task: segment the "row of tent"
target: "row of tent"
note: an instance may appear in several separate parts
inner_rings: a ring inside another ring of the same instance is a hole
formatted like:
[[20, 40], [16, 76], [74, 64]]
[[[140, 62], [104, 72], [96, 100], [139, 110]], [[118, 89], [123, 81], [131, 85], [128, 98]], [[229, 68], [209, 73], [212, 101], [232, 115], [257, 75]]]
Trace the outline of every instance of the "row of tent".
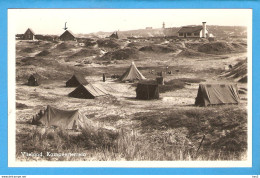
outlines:
[[[74, 74], [66, 83], [66, 87], [78, 87], [70, 93], [69, 94], [70, 98], [71, 97], [86, 99], [93, 99], [100, 96], [108, 95], [108, 93], [106, 90], [99, 86], [94, 85], [88, 82], [87, 81], [83, 76], [78, 74]], [[28, 80], [28, 85], [31, 86], [37, 86], [41, 84], [41, 78], [37, 73], [32, 75], [31, 75]]]
[[[203, 106], [221, 104], [235, 104], [239, 103], [239, 98], [238, 89], [236, 84], [200, 84], [199, 87], [195, 103], [195, 105]], [[137, 84], [136, 93], [136, 98], [146, 100], [155, 99], [159, 99], [159, 84], [155, 81], [151, 81], [147, 80], [137, 68], [133, 61], [131, 65], [119, 79], [119, 80], [124, 82], [129, 81], [133, 82], [133, 81], [137, 80], [141, 81]], [[93, 99], [96, 97], [101, 96], [108, 95], [108, 92], [101, 87], [89, 83], [83, 76], [78, 74], [74, 74], [66, 83], [66, 87], [78, 87], [68, 95], [71, 97], [87, 99]], [[40, 84], [41, 80], [39, 74], [35, 74], [30, 76], [28, 80], [28, 85], [33, 85]]]
[[[238, 92], [238, 88], [236, 84], [199, 84], [199, 86], [196, 99], [195, 100], [195, 105], [198, 106], [221, 105], [224, 104], [238, 104], [240, 101], [239, 93]], [[139, 99], [147, 100], [152, 99], [159, 99], [159, 88], [158, 84], [147, 82], [141, 82], [137, 84], [136, 93], [136, 98]]]
[[[45, 111], [33, 119], [32, 124], [41, 125], [48, 127], [57, 127], [65, 129], [79, 130], [88, 126], [87, 118], [79, 113], [79, 110], [62, 110], [48, 105]], [[237, 85], [235, 84], [200, 84], [195, 102], [195, 105], [202, 106], [214, 105], [223, 104], [238, 104], [240, 99], [239, 97]], [[106, 91], [87, 82], [83, 76], [83, 78], [75, 75], [71, 79], [66, 82], [66, 86], [74, 86], [80, 84], [76, 89], [69, 94], [70, 97], [83, 98], [94, 98], [98, 96], [106, 95], [108, 94]], [[153, 81], [144, 81], [139, 82], [136, 89], [136, 99], [159, 99], [159, 88], [158, 84]], [[126, 72], [128, 73], [132, 73], [132, 69]]]
[[[33, 119], [32, 124], [39, 125], [43, 125], [47, 127], [57, 127], [65, 129], [81, 129], [87, 126], [87, 118], [79, 113], [79, 110], [62, 110], [52, 107], [48, 105], [45, 111], [40, 116]], [[233, 84], [234, 85], [218, 85], [220, 84], [208, 85], [200, 84], [196, 100], [194, 105], [205, 106], [209, 105], [226, 104], [239, 104], [239, 96], [237, 90], [237, 86]], [[159, 88], [154, 85], [154, 89], [148, 90], [152, 92], [144, 93], [140, 92], [140, 96], [139, 96], [137, 91], [137, 97], [145, 97], [143, 96], [150, 95], [158, 92], [154, 92]], [[157, 95], [152, 97], [158, 97]], [[144, 87], [146, 86], [141, 86]], [[138, 86], [137, 89], [138, 90]]]

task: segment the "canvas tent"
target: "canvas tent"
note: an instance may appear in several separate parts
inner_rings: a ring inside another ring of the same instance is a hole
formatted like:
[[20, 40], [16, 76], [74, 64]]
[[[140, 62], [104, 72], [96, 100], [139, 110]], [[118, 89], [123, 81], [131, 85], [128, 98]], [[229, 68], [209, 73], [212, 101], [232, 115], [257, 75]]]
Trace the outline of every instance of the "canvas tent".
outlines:
[[31, 86], [39, 86], [41, 84], [41, 80], [42, 80], [39, 74], [36, 73], [31, 75], [30, 76], [28, 79], [28, 85]]
[[80, 115], [79, 111], [77, 110], [62, 110], [52, 107], [48, 105], [46, 110], [45, 110], [43, 115], [39, 118], [35, 120], [33, 120], [32, 124], [39, 124], [43, 125], [47, 127], [58, 127], [64, 129], [80, 129], [85, 127], [85, 120], [84, 116]]
[[156, 81], [145, 81], [147, 82], [142, 81], [144, 82], [139, 82], [136, 89], [136, 98], [139, 99], [146, 100], [155, 99], [159, 99], [159, 89], [158, 85]]
[[70, 93], [69, 92], [69, 97], [72, 97], [84, 99], [93, 99], [97, 97], [102, 96], [108, 95], [107, 91], [101, 87], [100, 86], [96, 86], [92, 84], [89, 84], [85, 86], [81, 85], [79, 85], [75, 90]]
[[133, 82], [135, 80], [142, 80], [146, 79], [137, 68], [135, 64], [133, 63], [135, 62], [132, 62], [131, 66], [127, 69], [125, 73], [118, 79], [121, 81], [128, 81]]
[[83, 85], [87, 85], [88, 83], [86, 79], [84, 78], [85, 77], [79, 74], [74, 74], [66, 83], [66, 87], [76, 87], [82, 84]]
[[238, 104], [240, 99], [239, 97], [237, 85], [235, 84], [200, 84], [195, 102], [195, 105], [200, 106], [216, 105], [223, 104]]

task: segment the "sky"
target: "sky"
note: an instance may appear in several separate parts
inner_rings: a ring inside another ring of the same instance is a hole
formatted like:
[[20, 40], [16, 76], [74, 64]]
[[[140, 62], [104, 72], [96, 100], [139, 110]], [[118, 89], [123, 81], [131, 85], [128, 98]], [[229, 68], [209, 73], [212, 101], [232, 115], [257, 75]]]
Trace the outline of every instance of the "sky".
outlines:
[[200, 25], [203, 21], [207, 22], [207, 25], [241, 26], [248, 26], [251, 22], [252, 11], [249, 9], [8, 9], [8, 23], [14, 23], [11, 25], [16, 27], [16, 33], [24, 33], [27, 28], [31, 28], [36, 34], [53, 34], [58, 35], [64, 32], [65, 21], [69, 30], [76, 34], [82, 33], [84, 34], [101, 31], [105, 32], [122, 31], [128, 30], [143, 29], [147, 27], [158, 28], [162, 28], [162, 23], [165, 22], [165, 27], [178, 27], [188, 25]]

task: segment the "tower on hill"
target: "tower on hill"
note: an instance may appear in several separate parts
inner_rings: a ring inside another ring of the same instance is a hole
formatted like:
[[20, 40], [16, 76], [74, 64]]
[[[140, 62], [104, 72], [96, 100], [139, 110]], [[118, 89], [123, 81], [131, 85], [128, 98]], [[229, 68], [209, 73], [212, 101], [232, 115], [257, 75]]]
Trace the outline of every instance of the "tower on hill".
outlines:
[[165, 26], [165, 22], [163, 22], [162, 27], [164, 30]]

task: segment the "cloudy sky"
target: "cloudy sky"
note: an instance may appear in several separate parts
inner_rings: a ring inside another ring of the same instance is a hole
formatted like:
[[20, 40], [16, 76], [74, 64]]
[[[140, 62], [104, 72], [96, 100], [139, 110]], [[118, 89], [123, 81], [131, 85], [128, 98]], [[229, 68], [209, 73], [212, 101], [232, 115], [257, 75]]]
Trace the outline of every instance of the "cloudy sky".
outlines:
[[200, 25], [204, 20], [209, 25], [247, 26], [247, 25], [251, 24], [251, 10], [247, 9], [8, 9], [8, 15], [9, 19], [8, 23], [12, 23], [16, 29], [16, 33], [24, 33], [29, 26], [37, 34], [60, 34], [64, 31], [63, 28], [66, 21], [69, 29], [74, 33], [88, 33], [101, 31], [110, 32], [118, 30], [124, 31], [125, 30], [143, 29], [146, 27], [161, 28], [164, 21], [167, 28], [168, 27], [177, 27], [187, 25]]

